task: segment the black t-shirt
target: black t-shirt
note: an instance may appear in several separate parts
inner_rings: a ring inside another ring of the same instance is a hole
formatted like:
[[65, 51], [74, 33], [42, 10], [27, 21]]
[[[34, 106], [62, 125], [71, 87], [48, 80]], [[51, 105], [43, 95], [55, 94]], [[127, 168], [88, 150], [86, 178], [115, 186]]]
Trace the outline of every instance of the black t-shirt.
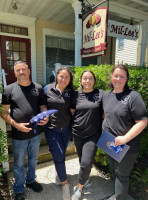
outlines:
[[[128, 89], [120, 93], [114, 93], [111, 91], [105, 92], [103, 96], [103, 105], [105, 118], [103, 122], [103, 129], [104, 129], [116, 136], [125, 135], [133, 126], [137, 120], [142, 120], [147, 118], [147, 113], [145, 105], [139, 93], [130, 89]], [[134, 146], [135, 144], [139, 145], [139, 136], [137, 136], [137, 137], [130, 141], [129, 144], [130, 146]]]
[[70, 114], [71, 96], [72, 92], [70, 89], [66, 88], [63, 92], [64, 93], [60, 93], [56, 87], [55, 83], [47, 85], [46, 85], [44, 89], [45, 96], [47, 101], [47, 108], [50, 109], [54, 109], [58, 110], [58, 112], [50, 116], [50, 119], [46, 126], [46, 127], [53, 128], [53, 127], [62, 128], [69, 127], [71, 122], [71, 112]]
[[103, 91], [101, 90], [95, 89], [94, 91], [87, 93], [85, 93], [81, 91], [75, 92], [73, 95], [73, 97], [72, 109], [75, 109], [75, 112], [73, 116], [72, 131], [73, 134], [83, 138], [89, 137], [101, 133], [102, 119], [102, 99]]
[[[4, 90], [2, 97], [2, 104], [6, 105], [10, 105], [11, 112], [10, 115], [16, 122], [21, 123], [27, 123], [29, 122], [31, 118], [40, 113], [40, 107], [41, 105], [45, 105], [46, 103], [43, 90], [41, 86], [41, 85], [31, 82], [32, 83], [28, 86], [22, 86], [15, 82], [15, 83], [8, 85]], [[41, 133], [42, 129], [41, 126], [37, 126], [36, 129], [36, 133], [35, 135], [34, 130], [29, 131], [31, 132], [26, 133], [16, 129], [16, 128], [12, 126], [12, 138], [20, 140], [29, 139]], [[34, 129], [33, 124], [31, 124], [27, 127], [30, 127]]]

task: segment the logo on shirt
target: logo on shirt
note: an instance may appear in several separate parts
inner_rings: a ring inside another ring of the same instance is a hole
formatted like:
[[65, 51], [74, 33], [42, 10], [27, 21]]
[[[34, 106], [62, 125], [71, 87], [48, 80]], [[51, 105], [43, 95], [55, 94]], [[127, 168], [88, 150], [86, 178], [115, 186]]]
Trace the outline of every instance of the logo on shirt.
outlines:
[[131, 101], [131, 96], [130, 95], [126, 95], [122, 97], [121, 102], [124, 104], [129, 104], [127, 103]]
[[39, 93], [37, 89], [35, 88], [34, 87], [31, 91], [32, 95], [35, 96], [39, 96]]
[[99, 100], [99, 94], [94, 94], [93, 97], [94, 100], [97, 101]]
[[62, 93], [62, 96], [65, 97], [70, 97], [70, 93], [69, 93], [65, 91], [65, 92]]

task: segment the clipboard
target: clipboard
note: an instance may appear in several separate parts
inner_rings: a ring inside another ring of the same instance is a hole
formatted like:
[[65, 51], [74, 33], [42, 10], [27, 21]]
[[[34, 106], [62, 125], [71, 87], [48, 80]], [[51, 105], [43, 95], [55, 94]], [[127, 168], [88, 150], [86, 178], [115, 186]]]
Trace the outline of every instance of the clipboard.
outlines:
[[125, 145], [115, 146], [113, 145], [115, 137], [115, 136], [105, 130], [104, 129], [99, 140], [96, 145], [100, 148], [110, 156], [118, 162], [120, 163], [123, 158], [127, 152], [129, 150], [130, 146], [126, 144]]

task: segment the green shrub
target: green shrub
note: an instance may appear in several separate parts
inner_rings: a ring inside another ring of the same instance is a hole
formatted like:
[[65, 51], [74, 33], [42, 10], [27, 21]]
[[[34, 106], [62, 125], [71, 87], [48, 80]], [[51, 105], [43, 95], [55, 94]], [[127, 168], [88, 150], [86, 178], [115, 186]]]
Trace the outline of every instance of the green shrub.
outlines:
[[[143, 66], [142, 67], [138, 66], [139, 67], [128, 66], [129, 70], [130, 77], [129, 82], [129, 86], [135, 90], [136, 91], [140, 93], [145, 103], [147, 109], [148, 111], [148, 68], [147, 68]], [[141, 146], [141, 150], [139, 156], [142, 156], [143, 154], [147, 154], [148, 150], [148, 125], [144, 130], [141, 135], [141, 142], [140, 140]]]
[[[109, 90], [110, 76], [113, 66], [109, 65], [99, 65], [101, 66], [93, 65], [89, 65], [91, 66], [81, 67], [73, 67], [72, 70], [74, 74], [74, 85], [76, 89], [80, 89], [80, 77], [83, 71], [85, 70], [89, 70], [93, 71], [96, 77], [96, 81], [95, 88], [101, 88], [99, 89]], [[129, 72], [130, 77], [128, 83], [130, 87], [141, 94], [148, 110], [148, 68], [147, 68], [144, 66], [128, 66]], [[143, 154], [147, 154], [148, 150], [148, 127], [142, 132], [141, 137], [141, 150], [139, 155], [142, 156]], [[98, 148], [95, 159], [96, 161], [101, 162], [101, 163], [106, 165], [106, 160], [105, 156], [102, 156], [102, 151]], [[100, 159], [99, 157], [100, 155]], [[104, 162], [103, 160], [104, 158]]]
[[[2, 165], [7, 159], [7, 157], [8, 157], [6, 153], [7, 149], [7, 136], [5, 132], [0, 128], [0, 177], [2, 174], [3, 171], [4, 173], [4, 169]], [[2, 108], [0, 103], [0, 114], [2, 112]], [[2, 93], [2, 87], [0, 87], [0, 93]]]
[[1, 129], [0, 130], [0, 177], [2, 175], [2, 171], [3, 173], [5, 169], [3, 168], [2, 164], [6, 161], [8, 156], [7, 155], [6, 153], [7, 149], [7, 136], [5, 132]]
[[108, 160], [105, 153], [102, 149], [98, 148], [95, 156], [95, 160], [96, 162], [102, 164], [100, 165], [107, 166], [108, 164]]
[[74, 85], [76, 89], [79, 89], [80, 87], [80, 77], [83, 71], [86, 70], [90, 70], [94, 73], [96, 77], [96, 81], [95, 88], [100, 88], [105, 90], [109, 89], [110, 78], [110, 74], [111, 72], [112, 66], [108, 65], [99, 65], [101, 66], [95, 65], [89, 65], [91, 66], [83, 67], [73, 67], [72, 69], [74, 73]]

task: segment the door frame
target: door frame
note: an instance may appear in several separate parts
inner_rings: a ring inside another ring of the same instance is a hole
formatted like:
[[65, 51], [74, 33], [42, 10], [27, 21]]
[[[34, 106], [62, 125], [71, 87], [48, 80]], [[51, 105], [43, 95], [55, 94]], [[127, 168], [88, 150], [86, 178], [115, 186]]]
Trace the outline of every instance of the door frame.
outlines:
[[[7, 74], [9, 70], [10, 76], [13, 76], [14, 75], [13, 71], [6, 68], [5, 66], [7, 65], [6, 62], [6, 45], [5, 45], [7, 40], [11, 41], [14, 42], [12, 41], [25, 42], [26, 44], [26, 63], [27, 63], [29, 68], [31, 69], [31, 43], [30, 39], [26, 38], [15, 37], [9, 36], [0, 35], [1, 53], [2, 57], [1, 58], [1, 68], [5, 70]], [[9, 79], [9, 77], [6, 77], [6, 78], [8, 84], [12, 83], [12, 80], [15, 81], [15, 78]]]

